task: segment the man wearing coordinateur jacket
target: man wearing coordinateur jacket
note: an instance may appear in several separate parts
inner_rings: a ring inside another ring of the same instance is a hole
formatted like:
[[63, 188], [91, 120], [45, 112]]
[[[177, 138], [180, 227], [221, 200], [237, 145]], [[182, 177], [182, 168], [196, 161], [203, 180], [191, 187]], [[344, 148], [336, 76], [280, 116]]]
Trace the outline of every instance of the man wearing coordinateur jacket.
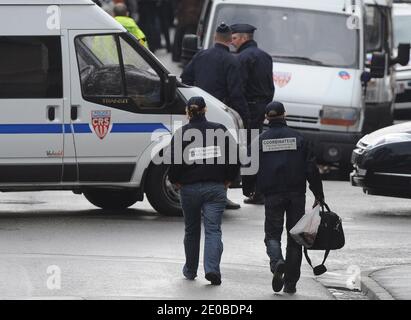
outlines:
[[[313, 151], [308, 143], [299, 132], [287, 126], [285, 119], [285, 110], [283, 104], [278, 102], [270, 102], [266, 108], [266, 118], [269, 122], [269, 129], [251, 143], [259, 146], [259, 170], [256, 176], [249, 176], [243, 180], [244, 190], [249, 192], [253, 190], [256, 184], [256, 190], [264, 195], [265, 201], [265, 244], [267, 253], [270, 259], [270, 269], [273, 274], [272, 287], [275, 292], [283, 291], [287, 293], [292, 294], [296, 292], [296, 285], [300, 277], [300, 271], [302, 259], [302, 247], [294, 241], [289, 232], [305, 213], [306, 189], [306, 182], [308, 181], [310, 190], [314, 193], [316, 203], [324, 203], [323, 186]], [[284, 221], [284, 211], [286, 215], [287, 245], [285, 262], [282, 254], [281, 245], [281, 237]]]

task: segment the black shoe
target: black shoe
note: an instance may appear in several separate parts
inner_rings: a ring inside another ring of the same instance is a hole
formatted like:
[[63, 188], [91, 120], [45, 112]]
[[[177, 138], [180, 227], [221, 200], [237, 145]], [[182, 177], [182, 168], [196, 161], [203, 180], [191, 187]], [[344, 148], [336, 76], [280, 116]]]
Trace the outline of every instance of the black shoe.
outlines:
[[212, 285], [220, 285], [221, 283], [221, 275], [220, 277], [217, 273], [211, 272], [205, 275], [206, 280], [210, 281]]
[[264, 197], [261, 195], [257, 196], [252, 196], [247, 199], [244, 200], [244, 203], [249, 204], [264, 205]]
[[193, 275], [185, 274], [184, 275], [187, 280], [192, 280], [190, 281], [194, 280], [196, 280], [194, 279], [198, 276], [197, 275]]
[[234, 210], [239, 209], [242, 207], [239, 204], [235, 203], [227, 198], [226, 207], [224, 208]]
[[182, 271], [184, 276], [187, 280], [195, 280], [196, 276], [197, 278], [197, 273], [195, 272], [190, 272], [187, 270], [186, 269], [185, 265]]
[[296, 292], [296, 287], [295, 285], [285, 284], [284, 287], [283, 292], [286, 293], [291, 294], [295, 294]]
[[282, 289], [284, 284], [284, 280], [283, 278], [285, 270], [285, 265], [284, 261], [280, 260], [281, 261], [278, 261], [275, 267], [275, 269], [273, 273], [272, 287], [275, 293], [276, 292], [280, 292]]

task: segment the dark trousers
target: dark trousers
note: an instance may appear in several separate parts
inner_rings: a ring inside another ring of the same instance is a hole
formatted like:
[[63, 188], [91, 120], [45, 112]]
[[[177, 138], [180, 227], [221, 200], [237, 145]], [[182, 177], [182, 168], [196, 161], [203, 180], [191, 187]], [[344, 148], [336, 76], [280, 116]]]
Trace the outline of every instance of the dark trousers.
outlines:
[[[249, 120], [247, 131], [247, 145], [250, 145], [252, 141], [252, 135], [251, 133], [253, 129], [257, 129], [259, 130], [259, 134], [261, 134], [263, 130], [263, 124], [265, 117], [265, 110], [266, 106], [268, 103], [263, 102], [255, 103], [251, 103], [249, 102], [250, 121]], [[254, 187], [254, 197], [258, 198], [258, 197], [262, 196]], [[249, 156], [251, 156], [250, 153]]]
[[165, 1], [163, 0], [157, 7], [157, 16], [160, 28], [165, 40], [167, 52], [171, 52], [171, 45], [169, 29], [170, 29], [170, 17], [172, 10], [172, 6], [170, 1]]
[[154, 52], [161, 47], [161, 40], [160, 27], [159, 23], [157, 19], [157, 10], [156, 5], [154, 1], [143, 1], [139, 3], [139, 19], [138, 24], [144, 33], [146, 37], [150, 51]]
[[204, 248], [204, 269], [206, 274], [212, 272], [216, 273], [220, 276], [220, 263], [223, 249], [221, 223], [223, 214], [226, 204], [226, 190], [223, 183], [207, 182], [187, 185], [183, 185], [180, 192], [182, 209], [184, 214], [185, 230], [184, 244], [186, 260], [183, 270], [183, 274], [189, 278], [194, 278], [197, 274], [199, 261], [201, 230], [201, 217], [203, 217], [205, 233]]
[[196, 32], [196, 26], [194, 25], [188, 25], [178, 24], [176, 28], [172, 50], [172, 60], [175, 62], [179, 62], [181, 58], [182, 50], [182, 45], [183, 39], [186, 34], [195, 34]]
[[302, 246], [296, 243], [289, 233], [289, 232], [305, 213], [305, 194], [301, 193], [282, 193], [280, 194], [265, 195], [265, 242], [267, 253], [270, 259], [270, 267], [272, 272], [274, 272], [274, 267], [279, 260], [284, 260], [281, 248], [281, 236], [283, 231], [284, 219], [284, 212], [286, 215], [287, 244], [286, 253], [286, 269], [284, 277], [285, 284], [295, 285], [298, 281], [300, 277], [300, 271], [302, 259]]

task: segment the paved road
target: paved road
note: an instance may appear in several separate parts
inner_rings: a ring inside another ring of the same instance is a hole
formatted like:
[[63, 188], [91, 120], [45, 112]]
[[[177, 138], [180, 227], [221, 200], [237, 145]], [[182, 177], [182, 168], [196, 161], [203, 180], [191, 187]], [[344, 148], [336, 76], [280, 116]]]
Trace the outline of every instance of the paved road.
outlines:
[[[329, 271], [326, 276], [315, 279], [305, 261], [299, 294], [293, 297], [272, 294], [270, 283], [271, 279], [263, 241], [263, 207], [244, 205], [240, 211], [227, 211], [224, 218], [224, 252], [222, 264], [223, 286], [216, 288], [209, 287], [200, 268], [198, 280], [192, 282], [184, 280], [180, 272], [183, 261], [183, 224], [181, 218], [162, 217], [155, 212], [145, 200], [125, 212], [103, 212], [95, 208], [81, 196], [66, 192], [8, 193], [0, 195], [0, 297], [15, 297], [127, 298], [224, 299], [332, 299], [330, 292], [324, 289], [317, 280], [333, 278], [343, 284], [358, 271], [354, 266], [348, 274], [346, 269], [355, 264], [361, 271], [394, 264], [411, 263], [411, 211], [408, 200], [369, 196], [363, 195], [360, 189], [351, 187], [348, 182], [326, 181], [325, 186], [327, 200], [332, 208], [342, 216], [347, 239], [346, 247], [340, 251], [332, 252], [327, 263]], [[56, 264], [61, 270], [61, 290], [51, 290], [47, 289], [47, 282], [59, 275], [52, 268], [47, 275], [47, 268]], [[230, 199], [242, 201], [241, 190], [230, 190]], [[320, 263], [321, 253], [313, 253], [313, 260]], [[309, 195], [307, 205], [311, 204], [313, 198]]]

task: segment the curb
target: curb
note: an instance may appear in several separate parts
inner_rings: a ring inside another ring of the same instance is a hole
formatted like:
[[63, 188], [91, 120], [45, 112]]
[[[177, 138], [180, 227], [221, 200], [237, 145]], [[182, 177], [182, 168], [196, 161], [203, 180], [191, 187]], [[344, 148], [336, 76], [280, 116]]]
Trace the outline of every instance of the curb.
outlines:
[[373, 273], [385, 269], [380, 269], [378, 270], [374, 270], [366, 272], [363, 272], [361, 276], [361, 291], [365, 294], [372, 300], [395, 300], [393, 296], [384, 288], [369, 276]]

